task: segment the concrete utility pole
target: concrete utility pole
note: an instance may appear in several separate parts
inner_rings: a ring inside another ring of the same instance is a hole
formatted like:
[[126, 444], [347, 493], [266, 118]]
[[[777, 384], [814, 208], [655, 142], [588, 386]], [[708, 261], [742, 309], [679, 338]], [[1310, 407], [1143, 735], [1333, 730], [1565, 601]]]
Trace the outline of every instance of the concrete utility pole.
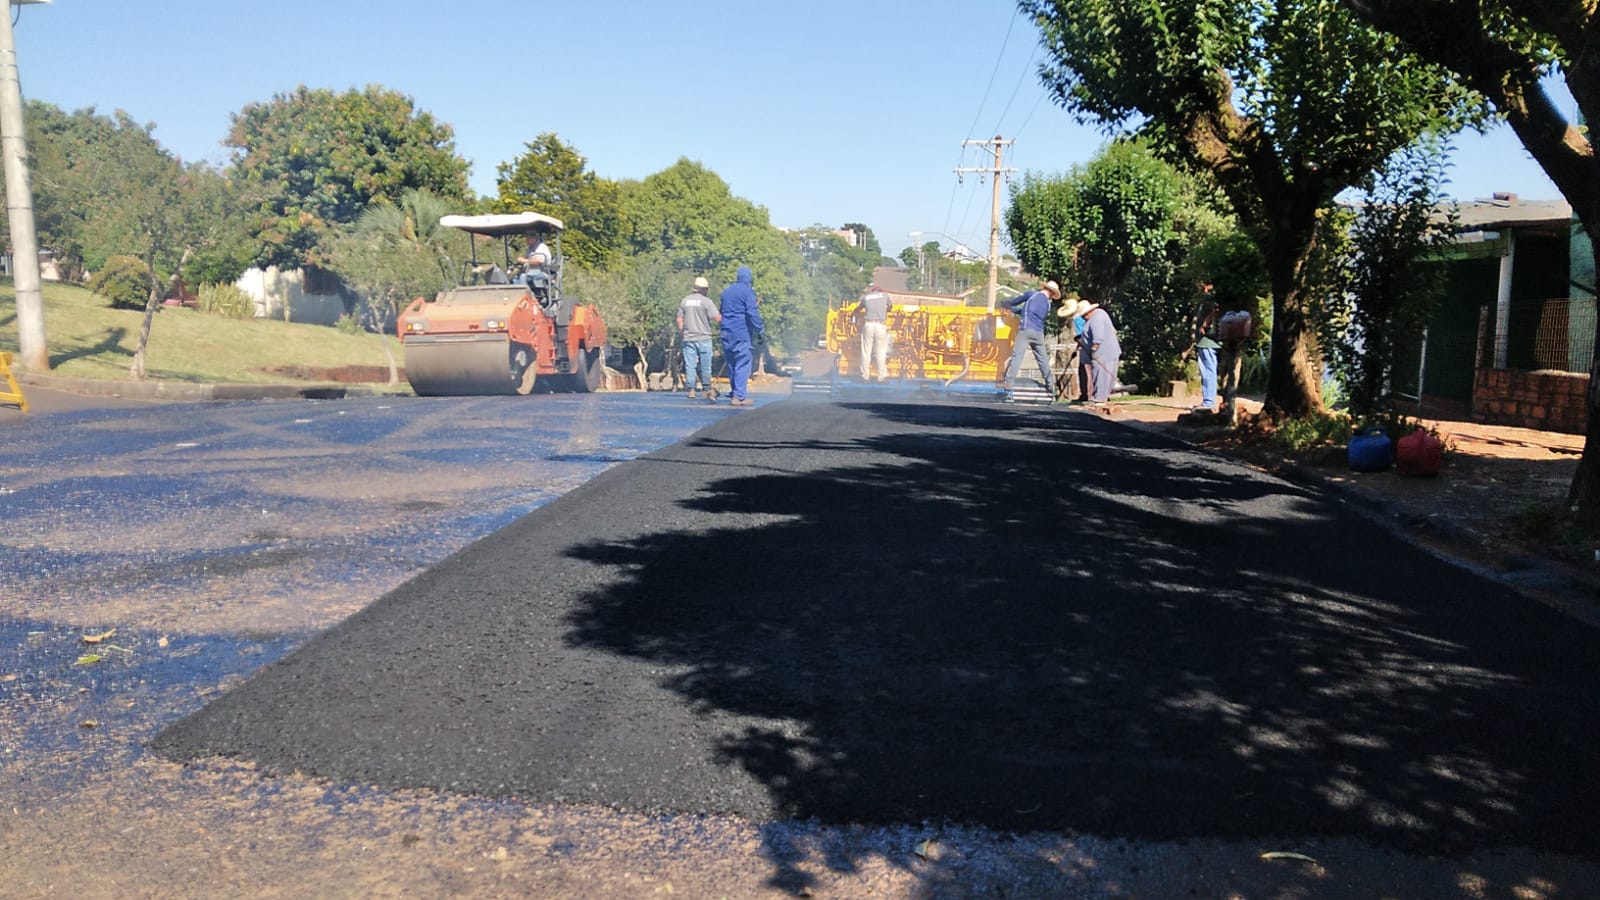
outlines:
[[1003, 140], [998, 134], [990, 141], [964, 141], [963, 146], [976, 144], [991, 148], [994, 164], [989, 168], [957, 168], [956, 173], [974, 172], [991, 174], [993, 178], [992, 206], [986, 299], [988, 311], [992, 313], [995, 307], [998, 283], [1000, 216], [1000, 198], [1001, 176], [1016, 171], [1012, 169], [1002, 168], [1001, 161], [1003, 148], [1015, 142], [1011, 140]]
[[47, 3], [51, 0], [9, 0], [0, 17], [0, 154], [3, 160], [8, 221], [12, 245], [12, 268], [18, 324], [19, 366], [26, 371], [48, 372], [49, 364], [45, 336], [38, 247], [25, 139], [23, 110], [11, 15], [13, 6]]

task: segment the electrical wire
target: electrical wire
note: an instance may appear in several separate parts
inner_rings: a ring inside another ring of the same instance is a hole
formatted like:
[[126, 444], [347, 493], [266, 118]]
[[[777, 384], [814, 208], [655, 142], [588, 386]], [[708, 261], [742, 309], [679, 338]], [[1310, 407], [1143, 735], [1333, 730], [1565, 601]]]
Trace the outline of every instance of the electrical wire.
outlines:
[[975, 112], [974, 119], [967, 130], [966, 139], [971, 138], [983, 110], [1001, 64], [1005, 57], [1005, 53], [1011, 35], [1019, 15], [1013, 14], [989, 80], [978, 108]]
[[1019, 126], [1016, 133], [1020, 135], [1047, 94], [1047, 92], [1041, 91], [1027, 115]]
[[1010, 108], [1028, 75], [1031, 66], [1038, 53], [1038, 47], [1035, 46], [1023, 68], [1015, 86], [993, 130], [994, 135], [1002, 134], [1001, 127]]
[[[1016, 23], [1020, 16], [1013, 12], [1010, 20], [987, 85], [973, 119], [966, 132], [966, 138], [963, 142], [959, 152], [956, 168], [961, 169], [965, 158], [966, 141], [971, 139], [995, 82], [1000, 67], [1006, 56], [1006, 51]], [[963, 181], [958, 176], [958, 180], [952, 187], [952, 193], [948, 207], [943, 229], [948, 232], [957, 192]], [[975, 192], [969, 196], [967, 208], [964, 212], [962, 221], [963, 227], [970, 212]], [[960, 234], [960, 228], [953, 233]], [[1003, 111], [1001, 117], [1003, 121], [1005, 113]]]

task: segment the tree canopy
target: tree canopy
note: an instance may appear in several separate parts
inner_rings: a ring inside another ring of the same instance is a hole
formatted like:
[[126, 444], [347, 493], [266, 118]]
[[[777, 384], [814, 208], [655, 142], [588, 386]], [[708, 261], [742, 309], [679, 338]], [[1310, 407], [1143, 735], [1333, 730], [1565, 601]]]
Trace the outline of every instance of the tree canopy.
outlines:
[[1061, 177], [1027, 173], [1013, 189], [1005, 215], [1011, 243], [1026, 268], [1107, 305], [1118, 322], [1129, 379], [1151, 387], [1179, 376], [1192, 342], [1192, 313], [1198, 285], [1188, 261], [1190, 249], [1238, 228], [1235, 222], [1217, 212], [1204, 184], [1157, 158], [1143, 142], [1117, 140], [1094, 158]]
[[406, 189], [426, 189], [445, 198], [466, 200], [468, 163], [455, 152], [452, 128], [416, 108], [409, 96], [377, 86], [339, 92], [302, 86], [263, 103], [251, 103], [234, 115], [225, 144], [235, 149], [230, 169], [237, 180], [259, 191], [258, 264], [291, 267], [323, 262], [327, 249], [324, 243], [332, 225], [353, 223], [370, 204], [381, 199], [396, 200]]
[[1040, 76], [1057, 101], [1083, 120], [1099, 122], [1109, 130], [1138, 128], [1175, 161], [1206, 170], [1228, 197], [1243, 227], [1263, 252], [1275, 304], [1266, 411], [1275, 417], [1304, 415], [1321, 409], [1318, 357], [1309, 315], [1305, 262], [1314, 249], [1318, 212], [1395, 152], [1431, 130], [1454, 130], [1475, 115], [1473, 97], [1436, 66], [1419, 61], [1392, 38], [1364, 25], [1332, 0], [1280, 0], [1270, 4], [1241, 0], [1020, 0], [1018, 7], [1036, 21], [1048, 57]]
[[562, 238], [562, 256], [588, 268], [602, 268], [616, 261], [621, 248], [621, 213], [619, 184], [590, 172], [586, 158], [552, 132], [545, 132], [526, 144], [524, 153], [514, 161], [500, 164], [497, 177], [498, 197], [492, 202], [492, 211], [504, 213], [535, 211], [561, 219], [566, 230]]

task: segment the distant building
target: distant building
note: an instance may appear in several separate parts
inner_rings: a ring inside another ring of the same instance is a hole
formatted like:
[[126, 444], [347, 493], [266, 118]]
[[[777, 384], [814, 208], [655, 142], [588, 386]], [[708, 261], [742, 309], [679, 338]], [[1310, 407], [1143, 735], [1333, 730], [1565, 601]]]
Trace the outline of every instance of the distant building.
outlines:
[[348, 295], [339, 279], [330, 272], [312, 268], [281, 271], [275, 265], [266, 269], [250, 268], [237, 280], [236, 285], [255, 300], [256, 317], [291, 321], [306, 324], [331, 325], [352, 308], [355, 299]]

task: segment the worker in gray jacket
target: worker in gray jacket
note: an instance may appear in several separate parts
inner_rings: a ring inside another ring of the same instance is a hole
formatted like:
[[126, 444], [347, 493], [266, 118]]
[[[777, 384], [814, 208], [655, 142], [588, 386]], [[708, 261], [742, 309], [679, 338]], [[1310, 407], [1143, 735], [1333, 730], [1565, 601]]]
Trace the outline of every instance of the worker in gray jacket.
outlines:
[[709, 400], [716, 401], [718, 393], [712, 383], [712, 325], [721, 321], [720, 311], [708, 295], [709, 281], [702, 276], [697, 276], [692, 283], [692, 291], [680, 302], [676, 323], [680, 332], [684, 373], [690, 399], [697, 399], [697, 382]]

